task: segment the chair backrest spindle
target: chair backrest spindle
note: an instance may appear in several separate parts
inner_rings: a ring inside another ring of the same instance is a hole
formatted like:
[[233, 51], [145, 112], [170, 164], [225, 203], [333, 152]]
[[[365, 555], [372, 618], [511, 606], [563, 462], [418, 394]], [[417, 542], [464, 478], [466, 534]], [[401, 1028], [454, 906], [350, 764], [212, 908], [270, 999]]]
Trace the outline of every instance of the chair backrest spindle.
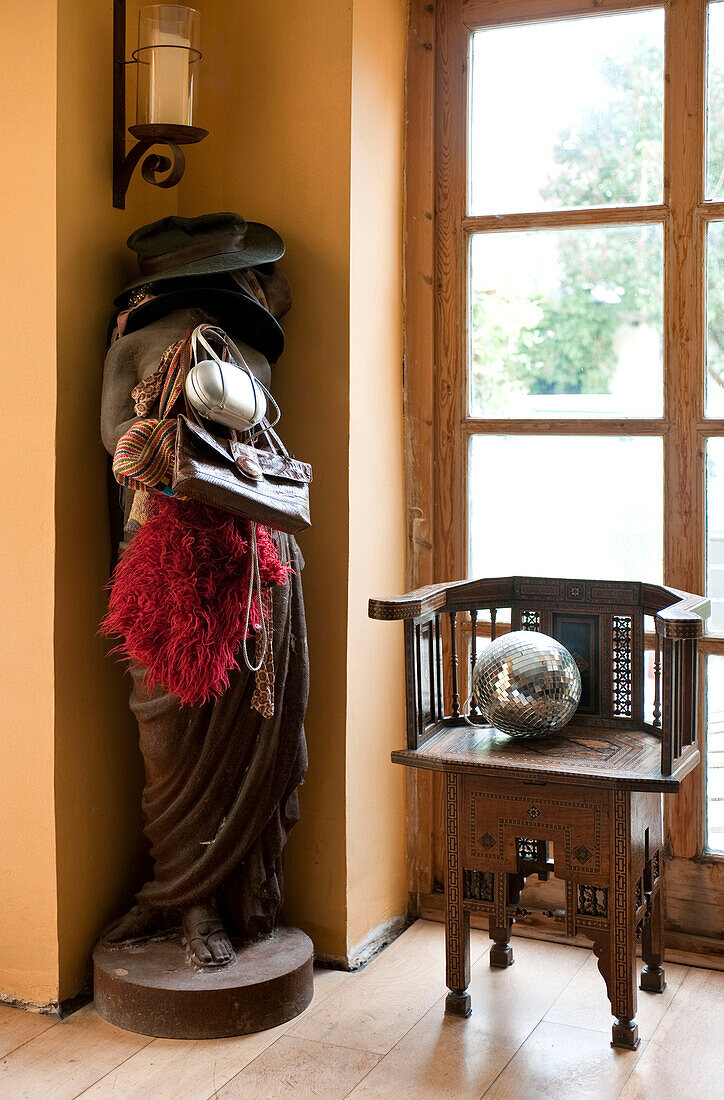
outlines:
[[[469, 695], [472, 693], [473, 675], [477, 658], [477, 627], [478, 609], [471, 609], [469, 613], [471, 625], [470, 675]], [[471, 715], [477, 715], [477, 708], [471, 698], [470, 711]]]
[[450, 655], [452, 698], [452, 710], [451, 715], [454, 719], [460, 717], [460, 704], [458, 670], [459, 670], [459, 659], [457, 649], [457, 612], [449, 612], [450, 630]]

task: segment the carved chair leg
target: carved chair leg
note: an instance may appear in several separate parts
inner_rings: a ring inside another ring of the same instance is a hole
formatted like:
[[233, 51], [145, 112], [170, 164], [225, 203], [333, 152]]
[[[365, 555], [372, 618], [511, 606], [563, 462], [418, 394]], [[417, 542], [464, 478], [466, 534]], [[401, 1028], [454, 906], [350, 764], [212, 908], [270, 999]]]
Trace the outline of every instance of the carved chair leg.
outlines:
[[616, 1019], [613, 1025], [611, 1046], [631, 1050], [636, 1050], [640, 1042], [638, 1028], [635, 1021], [636, 1005], [636, 973], [635, 938], [633, 934], [627, 934], [625, 944], [622, 939], [616, 940], [616, 931], [612, 930], [611, 937], [603, 950], [596, 952], [599, 957], [599, 968], [606, 982], [612, 1013]]
[[506, 968], [514, 963], [514, 954], [510, 943], [513, 921], [507, 917], [507, 904], [517, 904], [526, 878], [522, 873], [510, 874], [498, 872], [495, 876], [495, 914], [491, 917], [489, 925], [489, 935], [493, 942], [489, 955], [490, 966], [496, 968]]
[[612, 1039], [611, 1046], [631, 1050], [636, 1050], [640, 1042], [638, 1026], [633, 1019], [623, 1016], [618, 1016], [613, 1026], [612, 1031]]
[[471, 1015], [471, 999], [466, 990], [470, 980], [470, 914], [464, 910], [457, 921], [450, 919], [450, 909], [448, 905], [446, 924], [446, 980], [449, 990], [446, 999], [445, 1014], [466, 1017]]
[[645, 991], [662, 993], [666, 987], [665, 974], [662, 964], [663, 960], [663, 911], [661, 890], [659, 888], [654, 895], [651, 902], [650, 919], [644, 921], [642, 937], [642, 955], [644, 962], [641, 975], [640, 988]]
[[467, 1017], [471, 1014], [471, 1000], [467, 990], [470, 979], [470, 914], [463, 908], [462, 869], [460, 858], [458, 829], [459, 777], [456, 773], [447, 773], [446, 780], [447, 808], [447, 850], [445, 886], [446, 894], [446, 916], [445, 935], [446, 957], [446, 980], [449, 991], [446, 1000], [445, 1014]]
[[634, 1019], [637, 1005], [637, 974], [635, 946], [636, 942], [634, 920], [634, 886], [632, 881], [630, 857], [631, 813], [630, 794], [616, 790], [614, 794], [614, 880], [612, 894], [613, 905], [609, 907], [610, 929], [610, 948], [607, 981], [612, 1013], [616, 1019], [612, 1029], [612, 1046], [635, 1051], [640, 1042], [637, 1024]]
[[489, 927], [490, 938], [494, 941], [489, 952], [489, 962], [491, 967], [500, 968], [505, 968], [513, 964], [514, 960], [513, 950], [509, 942], [512, 930], [512, 921], [507, 921], [504, 927], [498, 928], [491, 923]]
[[446, 996], [445, 1011], [446, 1014], [465, 1018], [471, 1016], [472, 1012], [470, 995], [466, 992], [460, 993], [450, 990]]

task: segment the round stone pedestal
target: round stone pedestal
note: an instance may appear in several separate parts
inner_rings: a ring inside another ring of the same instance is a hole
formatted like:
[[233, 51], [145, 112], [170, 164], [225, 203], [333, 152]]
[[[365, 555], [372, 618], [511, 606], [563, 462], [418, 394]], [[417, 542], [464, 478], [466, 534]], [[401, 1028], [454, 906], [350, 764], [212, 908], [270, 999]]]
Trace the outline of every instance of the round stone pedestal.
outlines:
[[228, 967], [203, 969], [190, 962], [180, 937], [141, 945], [110, 948], [99, 944], [93, 953], [95, 1007], [102, 1017], [120, 1028], [157, 1037], [200, 1039], [226, 1037], [269, 1029], [295, 1017], [310, 1003], [313, 993], [313, 946], [311, 940], [297, 928], [282, 927], [269, 937], [240, 949], [236, 962]]

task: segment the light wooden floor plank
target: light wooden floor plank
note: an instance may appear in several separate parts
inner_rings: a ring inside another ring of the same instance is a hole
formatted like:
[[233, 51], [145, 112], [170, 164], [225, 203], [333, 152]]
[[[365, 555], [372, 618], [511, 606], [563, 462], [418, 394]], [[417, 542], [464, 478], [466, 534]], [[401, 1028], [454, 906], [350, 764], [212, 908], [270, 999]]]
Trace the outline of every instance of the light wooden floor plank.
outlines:
[[724, 973], [691, 968], [621, 1095], [623, 1100], [649, 1100], [653, 1096], [658, 1100], [707, 1100], [724, 1095]]
[[0, 1058], [4, 1057], [9, 1053], [50, 1028], [59, 1022], [51, 1017], [34, 1012], [26, 1011], [6, 1005], [0, 1005]]
[[[335, 992], [290, 1031], [295, 1036], [385, 1054], [445, 992], [444, 927], [430, 922], [418, 921], [379, 956], [348, 985]], [[472, 938], [472, 958], [476, 958], [489, 949], [489, 940], [482, 932], [475, 932]]]
[[503, 1069], [552, 1003], [586, 963], [587, 954], [579, 949], [527, 940], [515, 943], [515, 964], [506, 970], [491, 970], [486, 952], [473, 967], [470, 987], [473, 1015], [467, 1020], [444, 1016], [444, 998], [440, 999], [380, 1062], [351, 1094], [352, 1100], [394, 1098], [400, 1100], [434, 1100], [446, 1096], [460, 1100], [478, 1100]]
[[55, 1025], [13, 1052], [0, 1062], [0, 1097], [18, 1100], [70, 1100], [151, 1041], [147, 1036], [136, 1035], [114, 1027], [100, 1018], [91, 1007], [87, 1006]]
[[218, 1090], [213, 1100], [289, 1100], [294, 1097], [306, 1100], [321, 1096], [326, 1100], [342, 1100], [379, 1060], [379, 1055], [357, 1049], [353, 1050], [294, 1036], [289, 1033], [283, 1036], [225, 1086]]
[[[544, 1018], [548, 1021], [610, 1033], [613, 1021], [604, 981], [598, 970], [596, 959], [591, 953], [585, 965], [552, 1006]], [[667, 987], [662, 994], [651, 993], [637, 989], [638, 1008], [635, 1016], [641, 1039], [650, 1039], [662, 1020], [687, 973], [687, 969], [683, 966], [667, 963], [665, 967]], [[638, 972], [640, 976], [642, 962], [638, 959]]]
[[[292, 1025], [291, 1021], [279, 1027], [255, 1034], [220, 1040], [173, 1040], [155, 1039], [81, 1094], [83, 1100], [145, 1100], [150, 1097], [154, 1100], [206, 1100], [283, 1035]], [[353, 978], [351, 974], [319, 968], [315, 973], [315, 996], [306, 1013], [311, 1011], [336, 988]]]
[[647, 1046], [643, 1040], [636, 1052], [611, 1049], [609, 1040], [596, 1031], [543, 1021], [538, 1025], [494, 1083], [485, 1093], [485, 1100], [616, 1100]]

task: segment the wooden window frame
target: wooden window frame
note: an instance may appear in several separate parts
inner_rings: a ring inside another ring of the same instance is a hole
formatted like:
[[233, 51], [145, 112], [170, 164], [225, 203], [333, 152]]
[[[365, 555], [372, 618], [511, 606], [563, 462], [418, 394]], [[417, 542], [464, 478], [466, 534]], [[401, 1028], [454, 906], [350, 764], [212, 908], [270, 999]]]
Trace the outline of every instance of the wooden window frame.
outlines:
[[[705, 418], [705, 240], [708, 221], [724, 219], [724, 203], [704, 201], [706, 0], [411, 0], [407, 78], [405, 226], [405, 404], [408, 528], [408, 586], [463, 578], [467, 568], [467, 478], [468, 442], [471, 434], [654, 435], [664, 440], [664, 583], [692, 592], [706, 591], [705, 447], [708, 437], [724, 437], [724, 419]], [[665, 10], [664, 202], [646, 207], [576, 209], [469, 217], [466, 209], [467, 75], [469, 35], [479, 28], [652, 8]], [[467, 326], [466, 239], [474, 231], [624, 224], [661, 223], [664, 233], [664, 417], [602, 420], [483, 419], [467, 416], [466, 383]], [[667, 909], [670, 941], [679, 948], [724, 957], [721, 928], [724, 905], [724, 859], [705, 850], [705, 765], [684, 781], [680, 794], [665, 799], [665, 824], [669, 850]], [[409, 779], [411, 896], [420, 912], [434, 893], [442, 841], [441, 799], [432, 775], [414, 772]], [[701, 644], [701, 655], [724, 654], [724, 637], [707, 636]]]

